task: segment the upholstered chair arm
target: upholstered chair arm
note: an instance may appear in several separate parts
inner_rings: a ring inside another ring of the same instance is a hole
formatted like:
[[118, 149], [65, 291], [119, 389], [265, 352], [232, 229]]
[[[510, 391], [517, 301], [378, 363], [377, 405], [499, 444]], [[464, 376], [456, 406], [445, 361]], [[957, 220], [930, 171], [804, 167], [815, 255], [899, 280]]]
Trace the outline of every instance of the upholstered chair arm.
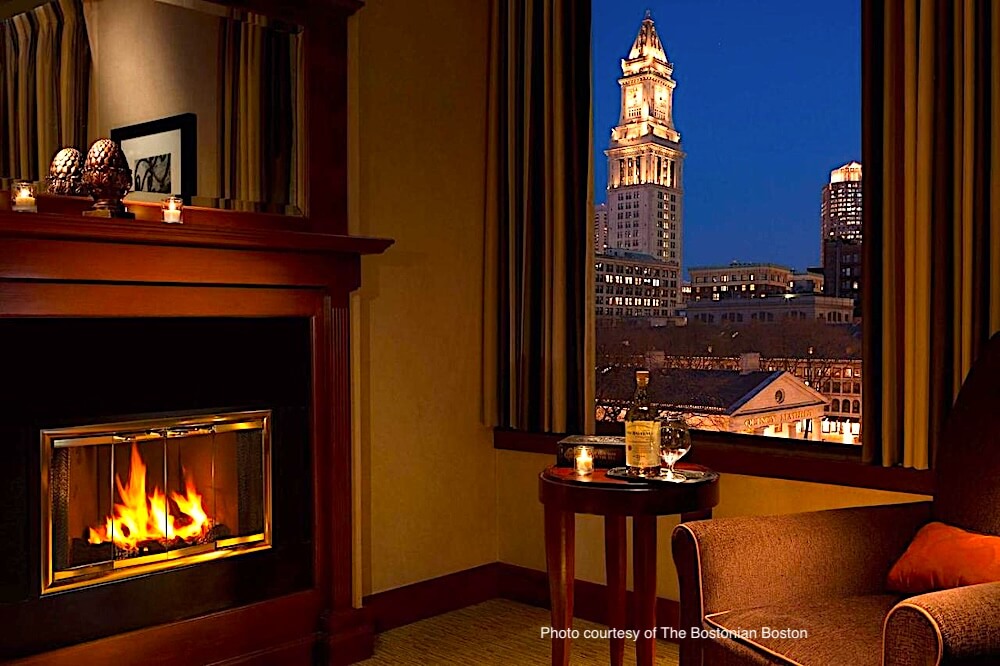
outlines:
[[746, 517], [698, 521], [680, 524], [673, 532], [672, 545], [680, 583], [682, 622], [687, 626], [701, 626], [704, 615], [733, 609], [855, 595], [883, 593], [887, 574], [892, 565], [904, 551], [919, 527], [930, 519], [930, 502], [845, 509], [776, 516]]
[[909, 598], [896, 605], [886, 617], [883, 635], [884, 666], [913, 666], [929, 664], [1000, 664], [1000, 583], [987, 583], [934, 592]]

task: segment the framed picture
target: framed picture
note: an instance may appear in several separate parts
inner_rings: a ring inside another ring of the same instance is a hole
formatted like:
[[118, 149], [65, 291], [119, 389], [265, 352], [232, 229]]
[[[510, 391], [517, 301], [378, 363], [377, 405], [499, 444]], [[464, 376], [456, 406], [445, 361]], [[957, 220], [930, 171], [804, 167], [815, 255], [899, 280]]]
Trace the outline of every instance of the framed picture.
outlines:
[[174, 195], [182, 197], [185, 203], [189, 205], [197, 190], [197, 114], [188, 113], [133, 125], [112, 129], [110, 138], [120, 144], [132, 171], [132, 190], [125, 200], [159, 201], [168, 196]]

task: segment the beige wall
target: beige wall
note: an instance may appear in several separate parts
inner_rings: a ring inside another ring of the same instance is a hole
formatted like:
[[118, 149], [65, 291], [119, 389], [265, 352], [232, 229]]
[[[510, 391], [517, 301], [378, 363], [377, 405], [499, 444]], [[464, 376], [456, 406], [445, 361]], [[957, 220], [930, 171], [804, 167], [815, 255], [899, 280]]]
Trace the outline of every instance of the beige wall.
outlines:
[[497, 560], [495, 460], [490, 431], [480, 424], [482, 237], [484, 203], [488, 2], [460, 0], [369, 0], [352, 20], [350, 114], [350, 216], [352, 233], [391, 237], [397, 242], [385, 255], [363, 260], [362, 288], [354, 299], [354, 346], [356, 455], [358, 530], [356, 581], [366, 595]]
[[[718, 517], [777, 514], [899, 502], [918, 501], [926, 498], [921, 496], [839, 486], [725, 474], [720, 481], [720, 503], [713, 514]], [[542, 509], [537, 497], [537, 473], [552, 461], [550, 456], [506, 451], [499, 451], [497, 464], [498, 486], [499, 559], [503, 562], [541, 570], [545, 569]], [[603, 519], [593, 516], [577, 516], [576, 578], [599, 583], [605, 583], [603, 551]], [[677, 599], [677, 582], [670, 549], [670, 533], [678, 521], [676, 517], [663, 517], [658, 522], [658, 595], [665, 598]]]
[[93, 59], [90, 140], [108, 136], [111, 129], [185, 113], [195, 113], [198, 118], [198, 196], [218, 197], [218, 95], [219, 79], [218, 62], [220, 19], [216, 16], [151, 0], [88, 0], [85, 4], [86, 18]]

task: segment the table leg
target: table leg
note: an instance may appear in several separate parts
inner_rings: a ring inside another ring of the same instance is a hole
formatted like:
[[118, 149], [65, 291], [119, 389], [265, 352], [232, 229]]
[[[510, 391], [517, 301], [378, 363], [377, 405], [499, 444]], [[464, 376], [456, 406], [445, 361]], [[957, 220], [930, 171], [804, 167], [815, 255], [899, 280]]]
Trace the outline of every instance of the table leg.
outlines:
[[[546, 556], [549, 584], [552, 628], [558, 630], [567, 630], [572, 629], [574, 581], [575, 514], [546, 504], [544, 508]], [[570, 640], [568, 634], [564, 637], [552, 636], [552, 665], [557, 666], [568, 666], [570, 654]]]
[[656, 555], [657, 531], [656, 516], [646, 515], [633, 516], [633, 570], [636, 628], [640, 632], [636, 647], [636, 666], [653, 666], [655, 659], [655, 635], [657, 626], [656, 609]]
[[[626, 626], [626, 578], [627, 562], [626, 519], [624, 515], [606, 515], [605, 520], [605, 550], [608, 596], [608, 608], [607, 623], [610, 628], [624, 630]], [[622, 666], [624, 659], [625, 638], [610, 639], [610, 666]]]

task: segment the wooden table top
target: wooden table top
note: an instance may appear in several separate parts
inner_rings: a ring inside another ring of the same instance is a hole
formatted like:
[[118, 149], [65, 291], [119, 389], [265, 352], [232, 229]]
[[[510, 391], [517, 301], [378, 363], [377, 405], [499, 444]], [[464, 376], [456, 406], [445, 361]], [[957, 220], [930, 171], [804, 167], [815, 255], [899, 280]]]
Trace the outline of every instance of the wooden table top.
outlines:
[[715, 507], [719, 502], [718, 476], [708, 468], [699, 465], [682, 463], [677, 465], [678, 471], [699, 471], [711, 474], [712, 478], [698, 483], [640, 482], [607, 477], [607, 470], [597, 469], [590, 475], [578, 475], [572, 467], [549, 467], [542, 471], [539, 477], [539, 500], [545, 504], [553, 504], [567, 511], [601, 515], [619, 514], [630, 515], [663, 515], [695, 512]]

